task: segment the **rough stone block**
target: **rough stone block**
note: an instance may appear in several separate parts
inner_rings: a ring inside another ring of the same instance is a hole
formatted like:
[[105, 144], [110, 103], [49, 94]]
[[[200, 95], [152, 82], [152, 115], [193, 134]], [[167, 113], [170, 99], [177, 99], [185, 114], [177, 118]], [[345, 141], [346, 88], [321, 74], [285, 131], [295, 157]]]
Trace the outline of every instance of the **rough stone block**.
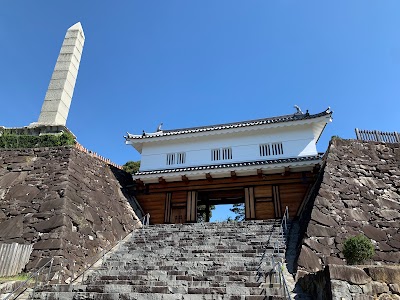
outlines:
[[386, 234], [383, 230], [370, 225], [364, 225], [362, 229], [364, 233], [367, 237], [376, 241], [385, 241], [387, 238]]
[[329, 237], [336, 236], [337, 232], [338, 231], [334, 228], [324, 226], [317, 224], [309, 224], [308, 228], [307, 229], [307, 234], [308, 236], [319, 237]]
[[21, 237], [23, 233], [23, 217], [21, 216], [17, 216], [4, 221], [3, 220], [0, 224], [0, 240], [4, 240], [9, 239]]
[[298, 265], [304, 268], [309, 271], [314, 272], [316, 272], [322, 269], [322, 267], [321, 262], [319, 258], [312, 250], [307, 247], [303, 245], [301, 249], [301, 250], [298, 261]]
[[64, 245], [63, 240], [59, 239], [50, 239], [46, 240], [42, 240], [34, 244], [34, 249], [37, 250], [55, 250], [64, 248]]
[[324, 214], [317, 209], [315, 207], [312, 212], [311, 219], [323, 225], [329, 226], [333, 226], [333, 227], [337, 226], [337, 222], [331, 217], [328, 215]]
[[369, 283], [368, 283], [362, 287], [364, 293], [367, 294], [372, 295], [376, 295], [384, 293], [389, 292], [389, 286], [384, 283], [374, 281]]
[[389, 284], [389, 288], [392, 293], [400, 295], [400, 283], [398, 284]]
[[69, 222], [67, 217], [66, 216], [58, 217], [60, 216], [56, 216], [52, 217], [48, 220], [40, 222], [34, 225], [34, 227], [37, 231], [42, 232], [49, 232], [56, 228], [63, 226], [66, 226], [68, 223]]
[[398, 266], [387, 266], [383, 267], [370, 267], [366, 269], [366, 271], [374, 281], [385, 282], [383, 283], [392, 284], [400, 283], [400, 267]]
[[347, 266], [343, 265], [329, 265], [329, 270], [330, 278], [333, 279], [344, 281], [354, 284], [365, 284], [371, 282], [372, 280], [367, 274], [365, 271], [356, 267]]

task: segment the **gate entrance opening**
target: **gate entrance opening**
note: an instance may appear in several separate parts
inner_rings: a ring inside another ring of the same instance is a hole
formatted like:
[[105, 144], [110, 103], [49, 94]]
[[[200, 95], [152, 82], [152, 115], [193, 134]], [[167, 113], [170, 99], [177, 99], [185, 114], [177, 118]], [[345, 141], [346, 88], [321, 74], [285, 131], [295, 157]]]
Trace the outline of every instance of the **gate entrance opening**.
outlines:
[[230, 204], [245, 203], [245, 192], [243, 188], [238, 189], [220, 190], [212, 190], [202, 191], [198, 193], [197, 204], [197, 218], [198, 222], [209, 222], [210, 220], [211, 210], [212, 206], [224, 204]]

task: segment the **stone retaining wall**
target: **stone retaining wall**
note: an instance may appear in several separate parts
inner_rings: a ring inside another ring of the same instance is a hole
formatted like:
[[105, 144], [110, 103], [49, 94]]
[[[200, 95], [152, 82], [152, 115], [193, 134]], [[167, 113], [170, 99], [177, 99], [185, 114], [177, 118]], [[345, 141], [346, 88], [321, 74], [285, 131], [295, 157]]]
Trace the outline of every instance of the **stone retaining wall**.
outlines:
[[104, 248], [109, 248], [133, 229], [137, 217], [128, 200], [122, 191], [120, 181], [124, 184], [132, 183], [130, 175], [110, 166], [99, 160], [72, 147], [49, 148], [6, 150], [0, 150], [0, 241], [7, 243], [15, 242], [35, 245], [27, 267], [28, 270], [41, 266], [52, 257], [56, 257], [54, 270], [61, 270], [61, 265], [67, 266], [66, 271], [69, 272], [72, 267], [71, 261], [75, 261], [76, 266], [75, 271], [91, 262]]
[[326, 164], [323, 171], [321, 184], [310, 212], [310, 221], [305, 229], [305, 234], [298, 261], [298, 272], [316, 272], [323, 269], [323, 265], [334, 264], [345, 264], [344, 258], [341, 252], [343, 243], [346, 238], [362, 233], [373, 241], [376, 253], [370, 263], [389, 264], [400, 264], [400, 145], [352, 140], [345, 140], [334, 138], [331, 142], [326, 159]]
[[359, 266], [331, 265], [327, 265], [324, 270], [311, 275], [302, 277], [299, 281], [300, 286], [311, 295], [312, 299], [319, 300], [341, 299], [348, 300], [354, 299], [365, 300], [383, 299], [388, 300], [400, 300], [400, 266], [377, 266], [373, 265]]

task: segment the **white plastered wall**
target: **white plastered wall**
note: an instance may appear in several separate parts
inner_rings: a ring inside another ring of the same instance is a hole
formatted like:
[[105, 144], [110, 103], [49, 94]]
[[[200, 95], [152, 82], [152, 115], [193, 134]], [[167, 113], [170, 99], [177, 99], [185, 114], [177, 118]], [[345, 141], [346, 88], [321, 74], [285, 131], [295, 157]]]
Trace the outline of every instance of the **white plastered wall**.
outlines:
[[[182, 167], [197, 166], [238, 162], [305, 156], [317, 154], [316, 143], [311, 125], [301, 125], [278, 128], [258, 130], [251, 130], [239, 133], [220, 134], [171, 140], [148, 142], [143, 144], [141, 160], [141, 171], [155, 170]], [[260, 156], [259, 149], [259, 144], [270, 143], [279, 143], [280, 141], [283, 145], [283, 154], [274, 156]], [[217, 148], [223, 148], [226, 147], [232, 147], [232, 160], [211, 161], [211, 150]], [[166, 165], [166, 154], [176, 152], [186, 152], [186, 160], [185, 164]]]

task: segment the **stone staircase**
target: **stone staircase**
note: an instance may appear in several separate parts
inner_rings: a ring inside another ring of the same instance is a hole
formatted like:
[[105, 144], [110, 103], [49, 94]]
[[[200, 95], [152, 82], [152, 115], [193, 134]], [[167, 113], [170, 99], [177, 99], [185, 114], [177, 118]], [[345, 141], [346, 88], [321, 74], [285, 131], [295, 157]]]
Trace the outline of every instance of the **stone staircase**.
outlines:
[[[54, 285], [42, 287], [40, 291], [35, 293], [34, 299], [58, 299], [145, 300], [194, 300], [223, 299], [240, 300], [285, 299], [283, 291], [279, 284], [274, 284], [275, 277], [272, 273], [265, 275], [263, 270], [271, 270], [271, 255], [283, 261], [285, 253], [285, 244], [279, 234], [280, 222], [269, 220], [240, 222], [183, 224], [175, 225], [154, 225], [135, 231], [133, 235], [122, 243], [102, 264], [100, 268], [92, 272], [82, 283], [70, 285]], [[280, 245], [279, 252], [273, 247], [275, 243]]]

